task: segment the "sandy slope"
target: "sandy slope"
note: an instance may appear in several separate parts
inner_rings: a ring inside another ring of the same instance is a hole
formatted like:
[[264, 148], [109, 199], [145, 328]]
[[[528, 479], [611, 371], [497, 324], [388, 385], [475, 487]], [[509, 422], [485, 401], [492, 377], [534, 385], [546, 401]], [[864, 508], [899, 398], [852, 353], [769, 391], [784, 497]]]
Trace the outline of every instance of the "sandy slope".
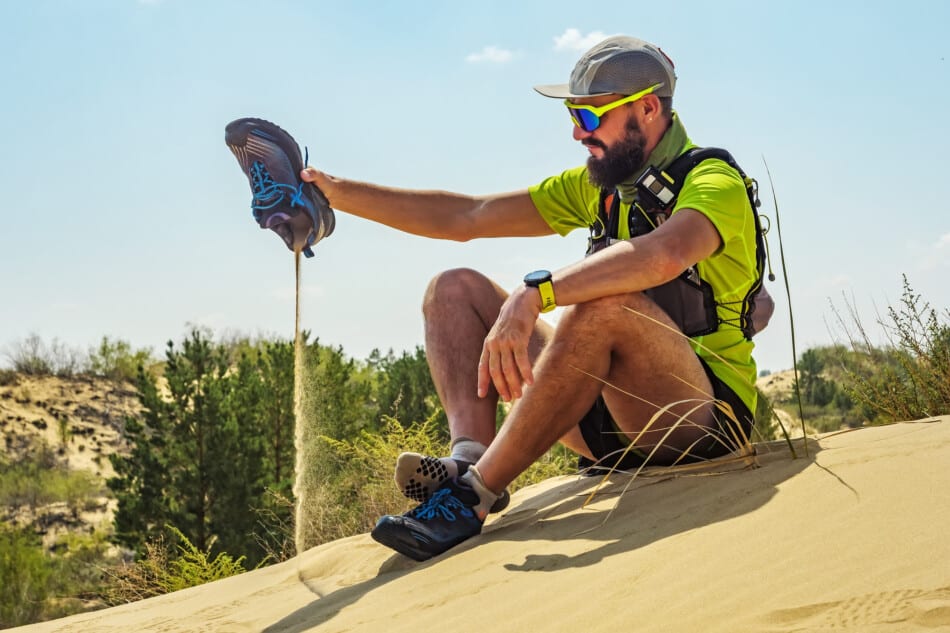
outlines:
[[126, 449], [122, 434], [125, 417], [139, 413], [141, 408], [131, 385], [102, 378], [90, 377], [76, 377], [36, 376], [17, 374], [14, 381], [0, 387], [0, 429], [4, 442], [0, 450], [14, 455], [40, 440], [59, 451], [62, 461], [74, 469], [87, 471], [103, 479], [115, 475], [107, 456]]
[[580, 508], [596, 479], [565, 476], [517, 493], [508, 512], [490, 521], [481, 536], [438, 559], [420, 565], [390, 552], [364, 535], [320, 546], [287, 563], [156, 599], [19, 629], [26, 631], [388, 631], [832, 631], [859, 632], [950, 630], [950, 416], [927, 422], [907, 423], [826, 436], [812, 445], [810, 458], [791, 459], [788, 449], [776, 444], [759, 448], [759, 468], [706, 473], [656, 474], [638, 479], [618, 498], [629, 477], [617, 475], [587, 509]]
[[92, 528], [110, 524], [117, 503], [105, 492], [105, 480], [115, 474], [108, 456], [128, 450], [123, 434], [126, 417], [137, 415], [141, 408], [135, 392], [130, 384], [96, 377], [64, 377], [17, 374], [0, 385], [0, 458], [18, 456], [29, 452], [44, 443], [55, 452], [57, 463], [76, 471], [86, 471], [101, 485], [102, 494], [88, 502], [75, 518], [66, 503], [56, 503], [35, 508], [23, 507], [16, 509], [0, 507], [0, 519], [21, 525], [33, 525], [43, 536], [43, 544], [48, 548], [66, 533], [88, 533]]

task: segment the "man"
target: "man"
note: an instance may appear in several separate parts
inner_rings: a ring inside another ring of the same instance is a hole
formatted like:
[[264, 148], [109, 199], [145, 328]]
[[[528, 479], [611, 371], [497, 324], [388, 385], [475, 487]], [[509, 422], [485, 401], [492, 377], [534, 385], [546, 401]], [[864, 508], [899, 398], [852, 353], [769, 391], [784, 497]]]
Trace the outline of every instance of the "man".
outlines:
[[[627, 449], [621, 467], [706, 459], [730, 452], [730, 439], [748, 435], [755, 406], [753, 346], [736, 323], [736, 309], [757, 279], [753, 215], [741, 175], [721, 160], [707, 160], [690, 171], [674, 208], [653, 231], [629, 239], [624, 226], [610, 246], [556, 272], [537, 271], [510, 294], [474, 270], [449, 270], [434, 277], [424, 297], [426, 350], [434, 382], [448, 417], [453, 444], [450, 457], [402, 454], [395, 475], [406, 496], [425, 502], [403, 516], [383, 516], [372, 533], [376, 540], [418, 560], [428, 559], [479, 533], [486, 514], [507, 504], [506, 486], [559, 440], [587, 460], [614, 460]], [[422, 236], [463, 241], [481, 237], [562, 235], [581, 227], [596, 227], [602, 191], [618, 190], [621, 213], [629, 217], [639, 175], [649, 166], [663, 169], [692, 144], [671, 105], [676, 79], [672, 62], [659, 48], [637, 39], [618, 35], [596, 45], [579, 60], [567, 85], [535, 87], [544, 96], [564, 99], [575, 123], [573, 135], [590, 152], [586, 166], [561, 173], [521, 192], [475, 197], [447, 192], [398, 190], [332, 177], [313, 168], [304, 169], [301, 178], [318, 186], [336, 209]], [[695, 265], [699, 276], [711, 285], [718, 316], [712, 333], [687, 339], [668, 314], [644, 292], [670, 282]], [[515, 403], [496, 436], [495, 415], [498, 398]], [[553, 305], [564, 308], [555, 329], [537, 318]], [[739, 426], [717, 413], [714, 399], [729, 403]]]

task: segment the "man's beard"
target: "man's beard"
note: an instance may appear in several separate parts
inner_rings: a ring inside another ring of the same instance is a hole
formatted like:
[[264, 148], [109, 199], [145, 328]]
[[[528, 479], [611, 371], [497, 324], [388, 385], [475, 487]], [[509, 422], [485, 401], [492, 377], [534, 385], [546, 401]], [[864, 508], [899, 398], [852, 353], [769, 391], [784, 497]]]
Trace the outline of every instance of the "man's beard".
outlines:
[[589, 157], [587, 161], [588, 176], [591, 183], [601, 188], [614, 189], [622, 182], [629, 178], [642, 168], [645, 161], [645, 140], [635, 118], [631, 116], [626, 125], [624, 138], [608, 148], [603, 142], [592, 138], [584, 141], [584, 145], [592, 145], [600, 148], [604, 151], [602, 158]]

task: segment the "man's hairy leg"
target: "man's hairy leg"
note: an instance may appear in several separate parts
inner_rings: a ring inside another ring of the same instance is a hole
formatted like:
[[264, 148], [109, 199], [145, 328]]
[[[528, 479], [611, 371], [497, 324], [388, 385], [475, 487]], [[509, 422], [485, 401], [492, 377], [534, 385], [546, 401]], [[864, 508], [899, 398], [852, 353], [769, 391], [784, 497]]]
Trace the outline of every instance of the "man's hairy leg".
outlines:
[[[430, 283], [426, 291], [423, 305], [426, 353], [433, 381], [448, 419], [452, 439], [467, 438], [488, 446], [494, 439], [498, 393], [492, 388], [486, 397], [480, 399], [477, 394], [477, 369], [485, 337], [498, 316], [501, 307], [508, 295], [503, 289], [483, 275], [471, 269], [453, 269], [439, 274]], [[528, 352], [532, 359], [536, 358], [546, 337], [550, 336], [550, 326], [539, 321]]]
[[[712, 391], [708, 378], [686, 338], [629, 311], [626, 306], [672, 326], [668, 316], [641, 292], [599, 299], [567, 308], [552, 337], [535, 364], [535, 381], [513, 407], [498, 436], [478, 462], [477, 468], [488, 488], [494, 491], [502, 490], [561, 438], [576, 446], [579, 433], [574, 428], [601, 392], [617, 424], [632, 439], [662, 406], [685, 399], [710, 399]], [[693, 424], [684, 424], [665, 440], [657, 456], [667, 458], [686, 448], [714, 424], [711, 404], [706, 404], [688, 418]], [[698, 403], [676, 405], [641, 437], [636, 446], [648, 450], [658, 443], [677, 417]], [[623, 394], [590, 376], [599, 377], [635, 396]]]

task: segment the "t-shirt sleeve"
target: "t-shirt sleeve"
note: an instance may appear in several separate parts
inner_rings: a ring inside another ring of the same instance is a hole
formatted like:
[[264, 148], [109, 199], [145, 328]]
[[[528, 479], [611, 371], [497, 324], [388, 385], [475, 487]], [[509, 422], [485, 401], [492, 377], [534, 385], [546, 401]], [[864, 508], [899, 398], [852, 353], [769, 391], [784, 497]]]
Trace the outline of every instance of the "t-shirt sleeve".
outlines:
[[562, 236], [577, 228], [590, 227], [597, 215], [597, 207], [599, 200], [598, 188], [589, 183], [586, 167], [578, 167], [548, 178], [537, 184], [529, 187], [529, 193], [539, 213], [552, 229]]
[[713, 223], [723, 242], [716, 254], [721, 253], [729, 243], [736, 240], [744, 242], [749, 238], [747, 222], [751, 219], [751, 215], [745, 185], [740, 175], [726, 163], [717, 159], [704, 161], [691, 170], [685, 180], [673, 212], [686, 208], [695, 210], [706, 216]]

